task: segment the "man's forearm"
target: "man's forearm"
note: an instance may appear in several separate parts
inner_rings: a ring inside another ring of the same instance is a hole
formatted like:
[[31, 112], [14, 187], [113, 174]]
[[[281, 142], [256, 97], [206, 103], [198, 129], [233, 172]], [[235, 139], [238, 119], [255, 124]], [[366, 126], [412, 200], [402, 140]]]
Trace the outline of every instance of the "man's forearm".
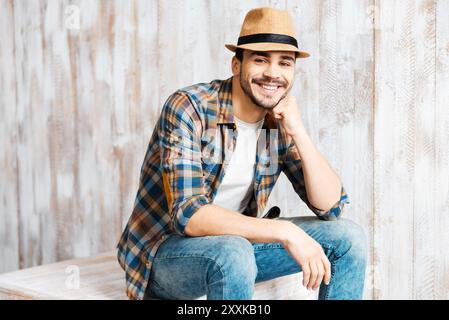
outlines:
[[316, 208], [324, 210], [328, 210], [340, 199], [341, 193], [341, 182], [339, 177], [333, 170], [327, 161], [314, 145], [311, 140], [304, 127], [300, 126], [299, 128], [292, 137], [299, 151], [304, 175], [304, 180], [309, 202]]
[[284, 220], [278, 220], [264, 219], [246, 216], [238, 212], [232, 211], [213, 204], [208, 204], [203, 206], [191, 217], [186, 226], [185, 233], [189, 236], [227, 235], [237, 235], [245, 238], [254, 243], [259, 242], [265, 243], [276, 242], [284, 243], [287, 229], [291, 227], [291, 223]]

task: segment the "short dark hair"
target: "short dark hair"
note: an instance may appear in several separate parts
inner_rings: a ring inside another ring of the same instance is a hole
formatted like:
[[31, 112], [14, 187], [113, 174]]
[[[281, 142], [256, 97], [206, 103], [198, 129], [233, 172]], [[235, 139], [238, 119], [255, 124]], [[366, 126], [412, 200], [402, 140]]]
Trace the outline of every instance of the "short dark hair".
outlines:
[[235, 52], [235, 56], [241, 63], [243, 60], [243, 50], [245, 49], [240, 48], [236, 48]]

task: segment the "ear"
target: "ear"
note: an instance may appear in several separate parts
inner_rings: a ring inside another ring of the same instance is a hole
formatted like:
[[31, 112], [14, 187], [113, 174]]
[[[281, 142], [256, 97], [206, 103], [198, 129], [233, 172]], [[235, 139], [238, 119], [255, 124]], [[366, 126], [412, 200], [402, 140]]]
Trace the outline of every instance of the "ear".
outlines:
[[235, 56], [232, 59], [231, 64], [232, 72], [234, 76], [239, 76], [240, 73], [241, 63]]

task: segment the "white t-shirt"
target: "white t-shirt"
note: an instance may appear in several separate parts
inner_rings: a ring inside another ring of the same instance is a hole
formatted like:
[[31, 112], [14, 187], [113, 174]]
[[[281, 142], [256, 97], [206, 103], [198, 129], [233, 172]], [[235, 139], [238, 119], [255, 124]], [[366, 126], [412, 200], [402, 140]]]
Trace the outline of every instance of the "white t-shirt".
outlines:
[[253, 184], [257, 145], [258, 135], [263, 125], [264, 118], [256, 123], [248, 123], [241, 120], [234, 116], [238, 132], [236, 144], [234, 152], [227, 167], [223, 180], [218, 189], [215, 197], [213, 203], [220, 206], [234, 211], [243, 212], [247, 205], [253, 191]]

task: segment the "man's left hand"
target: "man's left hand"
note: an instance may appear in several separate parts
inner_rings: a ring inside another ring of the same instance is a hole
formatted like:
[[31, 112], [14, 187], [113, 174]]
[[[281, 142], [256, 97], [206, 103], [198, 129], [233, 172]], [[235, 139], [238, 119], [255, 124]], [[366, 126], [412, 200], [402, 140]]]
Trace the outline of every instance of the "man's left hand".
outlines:
[[300, 111], [297, 105], [296, 98], [293, 95], [287, 96], [280, 101], [276, 107], [269, 111], [276, 119], [280, 119], [283, 127], [288, 135], [292, 137], [299, 129], [303, 128], [303, 125], [301, 116]]

